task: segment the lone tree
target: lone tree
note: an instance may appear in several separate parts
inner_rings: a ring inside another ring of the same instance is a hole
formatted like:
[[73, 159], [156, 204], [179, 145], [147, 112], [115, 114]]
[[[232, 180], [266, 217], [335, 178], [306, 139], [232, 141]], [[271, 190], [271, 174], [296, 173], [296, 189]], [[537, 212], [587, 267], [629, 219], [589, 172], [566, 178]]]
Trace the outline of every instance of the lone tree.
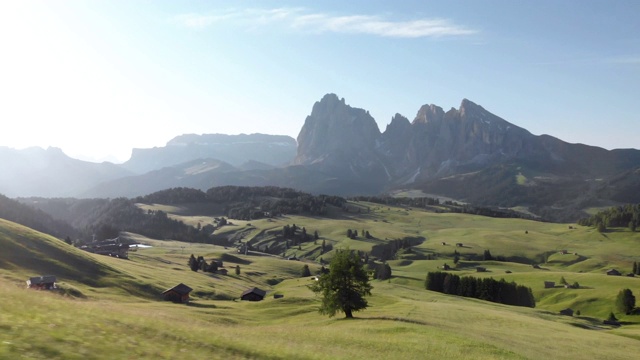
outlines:
[[311, 272], [309, 266], [306, 264], [305, 264], [302, 269], [301, 272], [301, 277], [306, 277], [311, 276]]
[[627, 288], [620, 291], [616, 299], [616, 308], [621, 312], [628, 315], [632, 312], [635, 307], [635, 297], [630, 289]]
[[311, 290], [318, 294], [322, 294], [322, 303], [319, 310], [320, 314], [326, 314], [332, 317], [339, 311], [344, 312], [346, 318], [353, 318], [353, 312], [368, 308], [368, 303], [364, 297], [371, 294], [372, 285], [371, 287], [368, 276], [359, 257], [348, 249], [343, 250], [338, 250], [330, 262], [329, 272], [322, 275], [316, 283], [310, 286]]

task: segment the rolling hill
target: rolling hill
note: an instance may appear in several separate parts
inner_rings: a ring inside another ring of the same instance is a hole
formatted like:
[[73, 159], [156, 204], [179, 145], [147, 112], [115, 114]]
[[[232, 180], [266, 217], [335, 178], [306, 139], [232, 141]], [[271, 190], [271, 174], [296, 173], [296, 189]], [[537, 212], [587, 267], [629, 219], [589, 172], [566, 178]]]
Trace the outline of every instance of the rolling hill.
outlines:
[[[359, 202], [348, 204], [352, 209], [329, 218], [290, 216], [248, 222], [235, 220], [220, 236], [243, 234], [243, 242], [260, 247], [277, 241], [284, 225], [296, 224], [310, 232], [318, 230], [320, 239], [286, 249], [285, 257], [307, 258], [300, 261], [284, 260], [281, 254], [273, 255], [253, 251], [248, 255], [237, 254], [235, 248], [150, 239], [134, 234], [122, 234], [134, 241], [152, 246], [130, 253], [130, 261], [85, 253], [61, 241], [7, 221], [0, 221], [0, 288], [6, 296], [0, 318], [0, 357], [27, 355], [33, 358], [111, 358], [116, 357], [161, 358], [241, 358], [282, 359], [391, 358], [420, 359], [426, 354], [464, 359], [487, 359], [556, 358], [582, 358], [586, 352], [593, 359], [625, 359], [640, 340], [640, 324], [635, 315], [618, 315], [624, 325], [618, 328], [602, 325], [602, 320], [612, 309], [612, 302], [620, 288], [627, 287], [640, 294], [638, 278], [605, 276], [602, 271], [614, 266], [623, 271], [640, 256], [637, 234], [620, 229], [601, 234], [590, 228], [512, 219], [500, 219], [464, 214], [439, 214], [422, 210]], [[410, 251], [397, 252], [394, 260], [388, 261], [394, 271], [390, 281], [374, 281], [370, 306], [352, 321], [326, 318], [317, 313], [318, 299], [306, 286], [313, 280], [299, 276], [303, 263], [317, 271], [319, 258], [330, 259], [332, 250], [316, 256], [324, 240], [335, 248], [344, 247], [364, 251], [405, 238], [417, 239]], [[453, 250], [460, 252], [462, 261], [451, 270], [459, 275], [502, 278], [532, 287], [538, 304], [535, 309], [508, 306], [423, 290], [426, 273], [452, 262]], [[210, 259], [224, 259], [224, 268], [241, 267], [241, 275], [219, 275], [189, 271], [186, 263], [191, 253]], [[57, 275], [68, 296], [24, 289], [24, 277], [44, 273]], [[159, 301], [159, 292], [181, 281], [193, 288], [191, 304], [186, 306]], [[268, 291], [267, 299], [259, 303], [232, 301], [245, 289], [254, 285]], [[186, 221], [199, 222], [213, 215], [197, 216], [195, 211], [184, 211], [185, 204], [172, 205], [180, 213], [169, 213]], [[580, 283], [581, 289], [544, 288], [543, 281], [557, 281], [561, 277]], [[513, 261], [484, 261], [475, 257], [486, 249]], [[374, 238], [346, 238], [346, 228], [370, 231]], [[557, 315], [565, 306], [582, 311], [580, 316], [570, 317]], [[533, 269], [527, 260], [540, 260], [541, 269]], [[477, 274], [475, 267], [485, 265], [487, 272]], [[356, 207], [372, 211], [358, 214]], [[278, 300], [272, 294], [284, 295]]]

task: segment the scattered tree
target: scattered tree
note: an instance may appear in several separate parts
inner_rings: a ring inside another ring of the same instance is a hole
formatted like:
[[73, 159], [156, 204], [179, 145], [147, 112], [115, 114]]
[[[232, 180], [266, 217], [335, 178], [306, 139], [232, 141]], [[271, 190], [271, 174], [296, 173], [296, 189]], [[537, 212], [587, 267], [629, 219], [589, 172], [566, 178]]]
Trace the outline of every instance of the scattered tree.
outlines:
[[630, 289], [627, 288], [620, 291], [617, 296], [616, 301], [616, 309], [621, 312], [625, 314], [630, 314], [635, 307], [635, 297]]
[[199, 264], [194, 255], [192, 253], [189, 259], [188, 264], [188, 265], [192, 271], [197, 272], [199, 268]]
[[240, 275], [241, 274], [241, 270], [239, 265], [236, 265], [235, 269], [235, 273], [236, 275]]
[[306, 263], [302, 268], [301, 273], [301, 277], [306, 277], [311, 276], [311, 273], [308, 265]]
[[375, 276], [375, 278], [381, 280], [385, 280], [390, 279], [392, 275], [392, 271], [390, 266], [389, 264], [385, 262], [385, 263], [380, 265], [376, 267]]
[[336, 252], [330, 263], [329, 270], [327, 274], [322, 275], [318, 281], [309, 288], [317, 294], [322, 295], [322, 301], [319, 312], [333, 317], [339, 311], [344, 312], [346, 318], [353, 318], [353, 312], [362, 310], [368, 307], [368, 303], [364, 297], [371, 294], [372, 285], [370, 285], [368, 276], [359, 257], [353, 252], [348, 249], [335, 251]]

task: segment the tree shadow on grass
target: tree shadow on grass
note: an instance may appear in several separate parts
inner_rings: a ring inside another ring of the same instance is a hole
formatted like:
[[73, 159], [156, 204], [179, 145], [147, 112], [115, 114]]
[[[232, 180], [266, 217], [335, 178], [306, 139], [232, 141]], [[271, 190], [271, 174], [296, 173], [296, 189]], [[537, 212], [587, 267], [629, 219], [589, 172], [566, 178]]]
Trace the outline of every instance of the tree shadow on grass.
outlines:
[[217, 308], [217, 306], [213, 304], [203, 304], [192, 301], [191, 301], [187, 304], [189, 307], [202, 308]]
[[378, 316], [374, 317], [364, 317], [344, 318], [340, 320], [356, 320], [360, 321], [375, 320], [390, 321], [397, 322], [401, 322], [414, 324], [421, 325], [429, 325], [428, 323], [423, 321], [412, 319], [403, 318], [397, 317]]

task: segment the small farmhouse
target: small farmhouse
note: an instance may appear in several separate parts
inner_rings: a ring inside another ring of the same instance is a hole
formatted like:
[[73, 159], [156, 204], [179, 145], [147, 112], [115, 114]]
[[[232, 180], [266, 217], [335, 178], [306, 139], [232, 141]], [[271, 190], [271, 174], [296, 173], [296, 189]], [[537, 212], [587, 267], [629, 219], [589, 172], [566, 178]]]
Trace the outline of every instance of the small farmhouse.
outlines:
[[128, 255], [130, 248], [128, 244], [122, 243], [119, 237], [112, 239], [108, 239], [91, 243], [87, 245], [82, 246], [81, 249], [89, 252], [119, 258], [128, 259]]
[[171, 288], [166, 290], [162, 293], [164, 300], [169, 301], [176, 303], [187, 303], [189, 300], [189, 294], [193, 289], [186, 285], [181, 283]]
[[252, 301], [259, 301], [263, 300], [266, 295], [266, 291], [262, 290], [258, 288], [254, 287], [243, 292], [241, 296], [241, 300]]
[[26, 282], [28, 288], [39, 290], [50, 290], [56, 288], [56, 277], [53, 275], [46, 275], [42, 276], [38, 276], [29, 278]]
[[562, 315], [569, 316], [573, 316], [574, 312], [571, 308], [567, 308], [560, 311], [561, 316]]
[[544, 281], [544, 287], [547, 288], [555, 288], [555, 282], [549, 281]]
[[476, 271], [479, 272], [485, 272], [488, 270], [484, 267], [478, 266], [477, 268], [476, 266]]
[[618, 270], [614, 269], [611, 269], [607, 271], [606, 274], [610, 276], [621, 276], [621, 274]]

